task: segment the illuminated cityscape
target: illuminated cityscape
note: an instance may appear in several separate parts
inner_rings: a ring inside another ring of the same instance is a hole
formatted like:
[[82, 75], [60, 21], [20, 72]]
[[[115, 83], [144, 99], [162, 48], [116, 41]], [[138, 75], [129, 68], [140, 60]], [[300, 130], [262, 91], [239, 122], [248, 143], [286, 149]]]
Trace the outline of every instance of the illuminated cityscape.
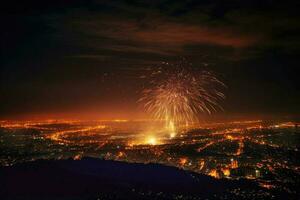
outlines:
[[[199, 126], [195, 124], [188, 127], [182, 127], [173, 135], [168, 135], [169, 128], [163, 129], [164, 122], [153, 122], [152, 127], [145, 131], [144, 127], [150, 121], [130, 121], [124, 120], [102, 121], [62, 121], [49, 120], [38, 122], [25, 122], [1, 121], [0, 145], [2, 153], [0, 159], [0, 165], [9, 166], [19, 163], [42, 159], [51, 160], [70, 159], [79, 160], [84, 157], [90, 157], [134, 163], [159, 163], [165, 165], [172, 166], [207, 175], [220, 179], [224, 178], [233, 180], [244, 179], [252, 180], [270, 191], [282, 191], [293, 195], [297, 194], [297, 187], [299, 183], [300, 169], [299, 162], [297, 158], [299, 145], [298, 143], [299, 135], [298, 123], [289, 122], [275, 123], [267, 123], [261, 120], [247, 121], [238, 121], [223, 123], [210, 123]], [[137, 130], [131, 127], [138, 127]], [[156, 130], [164, 130], [159, 132]]]
[[299, 77], [300, 55], [300, 1], [291, 0], [66, 0], [4, 0], [1, 5], [0, 72], [0, 200], [257, 200], [300, 200], [300, 162], [299, 158], [300, 138], [300, 90]]

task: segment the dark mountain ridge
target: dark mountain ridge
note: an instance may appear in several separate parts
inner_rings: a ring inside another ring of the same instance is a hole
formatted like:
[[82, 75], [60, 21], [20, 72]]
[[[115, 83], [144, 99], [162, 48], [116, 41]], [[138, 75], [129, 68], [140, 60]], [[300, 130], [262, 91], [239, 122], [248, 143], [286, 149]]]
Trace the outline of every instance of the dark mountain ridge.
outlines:
[[211, 177], [187, 171], [173, 167], [165, 166], [158, 164], [143, 164], [104, 160], [93, 158], [84, 158], [81, 160], [40, 160], [19, 164], [9, 167], [0, 167], [0, 195], [1, 199], [172, 199], [177, 196], [181, 196], [187, 199], [195, 197], [199, 199], [215, 196], [219, 194], [223, 194], [234, 188], [254, 188], [258, 187], [253, 183], [245, 180], [237, 181], [215, 179]]

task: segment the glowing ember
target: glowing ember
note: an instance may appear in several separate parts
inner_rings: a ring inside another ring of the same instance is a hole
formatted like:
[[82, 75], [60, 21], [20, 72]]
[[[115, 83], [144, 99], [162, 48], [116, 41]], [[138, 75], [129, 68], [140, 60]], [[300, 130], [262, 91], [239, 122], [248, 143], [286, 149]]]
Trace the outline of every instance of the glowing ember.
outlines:
[[152, 145], [156, 145], [157, 143], [157, 139], [154, 137], [152, 136], [148, 138], [146, 142], [148, 144]]
[[176, 135], [177, 134], [173, 132], [171, 133], [170, 134], [170, 138], [174, 138]]
[[230, 169], [224, 168], [226, 169], [221, 169], [221, 170], [225, 176], [230, 176]]
[[238, 168], [238, 161], [233, 159], [231, 159], [231, 168], [234, 169]]
[[217, 172], [217, 170], [213, 169], [213, 171], [212, 169], [208, 175], [213, 176], [211, 177], [219, 178], [219, 176]]
[[179, 162], [180, 166], [184, 166], [187, 162], [187, 158], [180, 158]]

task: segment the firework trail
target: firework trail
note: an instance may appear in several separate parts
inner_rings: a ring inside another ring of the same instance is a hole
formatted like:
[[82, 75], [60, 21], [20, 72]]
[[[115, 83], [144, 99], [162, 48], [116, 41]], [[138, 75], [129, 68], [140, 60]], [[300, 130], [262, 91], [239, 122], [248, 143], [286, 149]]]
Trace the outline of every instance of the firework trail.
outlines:
[[148, 79], [149, 83], [142, 92], [139, 102], [143, 105], [144, 109], [156, 119], [161, 120], [166, 120], [167, 123], [186, 124], [197, 121], [199, 113], [206, 113], [210, 114], [218, 109], [222, 109], [218, 102], [226, 97], [218, 88], [222, 88], [226, 86], [210, 72], [206, 71], [193, 70], [191, 64], [184, 60], [175, 64], [163, 63], [154, 70], [150, 69], [150, 74], [142, 77]]

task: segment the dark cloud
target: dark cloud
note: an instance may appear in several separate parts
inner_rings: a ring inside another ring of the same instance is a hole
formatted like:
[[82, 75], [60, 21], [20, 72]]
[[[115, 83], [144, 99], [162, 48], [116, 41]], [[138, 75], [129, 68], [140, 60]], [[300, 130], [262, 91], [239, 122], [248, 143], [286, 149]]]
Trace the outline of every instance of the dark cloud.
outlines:
[[155, 45], [159, 47], [164, 46], [169, 46], [173, 47], [182, 46], [193, 44], [211, 44], [224, 46], [241, 47], [249, 46], [256, 43], [260, 40], [258, 35], [249, 36], [239, 33], [235, 33], [234, 31], [227, 28], [213, 28], [201, 25], [189, 25], [181, 23], [152, 20], [148, 22], [144, 22], [141, 24], [134, 20], [130, 21], [126, 21], [119, 19], [109, 19], [104, 23], [96, 18], [91, 23], [91, 21], [83, 23], [90, 27], [83, 27], [84, 31], [96, 34], [100, 37], [103, 37], [149, 45]]
[[299, 3], [292, 1], [259, 0], [255, 1], [215, 1], [209, 0], [197, 1], [193, 0], [185, 1], [150, 1], [124, 0], [106, 1], [95, 0], [77, 1], [42, 1], [31, 0], [19, 2], [11, 1], [2, 9], [3, 30], [1, 34], [1, 49], [0, 112], [3, 117], [14, 114], [58, 112], [92, 109], [101, 112], [112, 107], [125, 111], [134, 111], [136, 98], [140, 83], [137, 78], [143, 68], [154, 65], [162, 61], [174, 61], [184, 56], [197, 66], [213, 70], [222, 77], [228, 86], [227, 101], [223, 104], [227, 113], [297, 113], [299, 109], [299, 90], [296, 71], [300, 63], [298, 59], [300, 52], [300, 17], [297, 10]]

